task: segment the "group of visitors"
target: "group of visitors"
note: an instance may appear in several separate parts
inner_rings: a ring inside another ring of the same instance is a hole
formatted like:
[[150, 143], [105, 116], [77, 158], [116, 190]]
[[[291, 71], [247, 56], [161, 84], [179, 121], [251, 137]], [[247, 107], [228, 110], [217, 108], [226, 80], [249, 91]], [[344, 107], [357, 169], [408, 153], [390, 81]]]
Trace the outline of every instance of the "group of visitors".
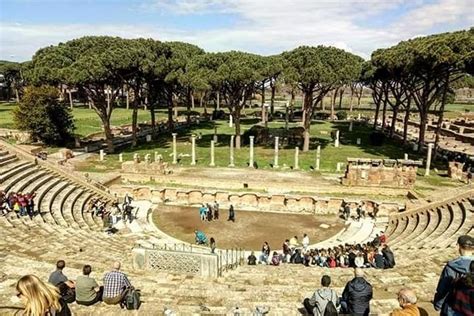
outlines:
[[214, 220], [219, 220], [219, 205], [216, 200], [212, 205], [208, 203], [206, 204], [201, 204], [203, 205], [199, 208], [199, 212], [201, 221], [206, 221], [206, 220], [210, 222]]
[[117, 200], [111, 204], [112, 207], [108, 208], [106, 202], [98, 198], [90, 200], [87, 208], [86, 212], [92, 213], [93, 215], [102, 219], [104, 227], [107, 231], [111, 231], [111, 229], [118, 221], [120, 217], [124, 223], [128, 220], [131, 223], [134, 217], [132, 213], [134, 207], [130, 204], [132, 204], [133, 199], [127, 192], [121, 205]]
[[355, 220], [360, 221], [360, 219], [366, 218], [366, 216], [369, 216], [376, 219], [378, 211], [378, 206], [374, 205], [372, 212], [367, 212], [366, 205], [365, 201], [360, 201], [357, 205], [355, 211], [355, 216], [354, 214], [350, 203], [344, 203], [341, 207], [339, 211], [340, 214], [342, 219], [347, 220], [351, 218], [351, 215]]
[[[220, 209], [217, 201], [213, 201], [215, 202], [213, 204], [205, 203], [207, 204], [202, 204], [200, 208], [199, 207], [199, 212], [200, 220], [202, 221], [206, 221], [211, 222], [214, 220], [219, 220]], [[235, 222], [235, 210], [233, 205], [232, 204], [229, 206], [228, 217], [227, 221], [230, 221]]]
[[125, 299], [134, 289], [127, 277], [124, 273], [120, 271], [121, 266], [120, 262], [114, 262], [112, 271], [106, 273], [103, 279], [103, 286], [99, 286], [96, 280], [90, 276], [93, 268], [89, 265], [83, 266], [83, 275], [79, 276], [75, 281], [69, 280], [63, 272], [66, 265], [64, 260], [58, 260], [56, 266], [56, 270], [50, 274], [47, 284], [34, 275], [26, 275], [19, 279], [16, 286], [17, 295], [22, 301], [25, 307], [25, 315], [44, 315], [67, 316], [72, 315], [68, 305], [74, 302], [81, 305], [90, 306], [98, 302], [102, 301], [107, 304], [112, 305], [119, 304], [124, 308]]
[[[458, 244], [460, 257], [447, 263], [440, 277], [433, 302], [435, 310], [440, 312], [441, 316], [474, 316], [474, 240], [472, 236], [465, 235], [458, 238]], [[365, 278], [363, 269], [357, 266], [354, 270], [354, 277], [346, 285], [340, 297], [335, 290], [330, 288], [331, 282], [330, 276], [324, 275], [321, 280], [321, 288], [317, 289], [310, 298], [304, 299], [303, 305], [308, 314], [316, 316], [345, 314], [365, 316], [370, 314], [370, 302], [373, 296], [372, 286]], [[417, 305], [417, 297], [415, 291], [409, 288], [402, 288], [397, 295], [400, 308], [390, 313], [391, 316], [420, 316], [420, 310]]]
[[[287, 240], [283, 243], [281, 252], [274, 251], [271, 253], [270, 245], [266, 241], [262, 246], [261, 254], [258, 259], [258, 263], [264, 264], [277, 265], [281, 263], [302, 264], [311, 267], [321, 267], [334, 268], [338, 267], [347, 268], [368, 268], [387, 269], [395, 267], [395, 260], [394, 255], [390, 248], [386, 243], [386, 236], [381, 232], [373, 241], [366, 244], [351, 245], [347, 244], [325, 249], [309, 249], [309, 237], [304, 233], [301, 245], [297, 236]], [[253, 253], [248, 259], [250, 265], [254, 260], [255, 254]]]
[[37, 193], [33, 192], [26, 193], [18, 192], [9, 192], [7, 195], [4, 191], [0, 191], [0, 216], [5, 216], [9, 213], [14, 211], [17, 217], [24, 216], [29, 216], [31, 219], [35, 214], [35, 206], [34, 199]]

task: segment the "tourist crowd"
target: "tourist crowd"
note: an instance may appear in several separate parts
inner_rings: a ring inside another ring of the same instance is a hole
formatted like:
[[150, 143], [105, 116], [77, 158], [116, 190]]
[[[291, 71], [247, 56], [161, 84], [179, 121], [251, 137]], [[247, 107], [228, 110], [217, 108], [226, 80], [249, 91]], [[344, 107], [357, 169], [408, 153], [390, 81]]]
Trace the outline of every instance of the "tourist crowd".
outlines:
[[[83, 275], [78, 277], [75, 281], [70, 280], [63, 272], [66, 263], [60, 259], [56, 265], [56, 269], [50, 276], [47, 283], [32, 275], [23, 276], [17, 283], [16, 288], [17, 296], [23, 301], [26, 315], [44, 315], [67, 316], [72, 315], [68, 305], [74, 301], [78, 304], [89, 306], [101, 301], [107, 304], [118, 304], [129, 309], [138, 309], [140, 304], [140, 292], [134, 289], [126, 275], [120, 271], [121, 266], [119, 262], [114, 263], [112, 271], [105, 273], [102, 287], [90, 276], [93, 268], [89, 265], [83, 266]], [[447, 263], [441, 274], [433, 301], [434, 307], [443, 316], [473, 315], [474, 299], [474, 237], [467, 235], [458, 237], [459, 257]], [[373, 297], [373, 287], [365, 278], [365, 271], [360, 267], [356, 267], [354, 259], [354, 278], [347, 282], [340, 296], [331, 286], [331, 279], [329, 275], [324, 275], [321, 279], [321, 288], [316, 289], [312, 296], [302, 302], [306, 312], [310, 315], [334, 315], [342, 314], [347, 315], [366, 316], [370, 315], [370, 303]], [[409, 288], [402, 288], [396, 296], [400, 307], [389, 314], [393, 316], [420, 316], [420, 310], [417, 304], [417, 297], [415, 291]], [[249, 258], [249, 264], [255, 264], [256, 259], [253, 253]], [[265, 242], [264, 247], [265, 252], [270, 253], [269, 245]], [[376, 239], [372, 244], [378, 243]]]
[[4, 216], [11, 212], [15, 212], [18, 217], [23, 216], [30, 216], [31, 219], [35, 214], [35, 208], [34, 199], [37, 193], [33, 192], [26, 193], [18, 192], [9, 192], [7, 195], [4, 191], [0, 191], [0, 215]]
[[[433, 301], [434, 308], [443, 316], [474, 316], [474, 240], [472, 236], [465, 235], [458, 238], [458, 246], [460, 257], [447, 263], [441, 274]], [[310, 298], [304, 299], [303, 305], [308, 314], [320, 316], [327, 315], [337, 315], [341, 314], [348, 315], [366, 316], [370, 314], [370, 302], [374, 296], [372, 286], [365, 278], [363, 269], [357, 266], [354, 270], [354, 278], [346, 284], [340, 297], [335, 290], [330, 288], [331, 282], [330, 276], [324, 275], [321, 280], [321, 288], [317, 289]], [[420, 310], [417, 304], [417, 297], [415, 291], [409, 288], [403, 288], [398, 292], [397, 297], [400, 308], [393, 311], [390, 316], [421, 316]]]
[[390, 248], [386, 243], [386, 237], [382, 231], [373, 241], [366, 244], [351, 245], [347, 244], [325, 249], [309, 249], [309, 237], [304, 233], [301, 245], [298, 241], [297, 235], [283, 243], [281, 252], [274, 251], [272, 253], [268, 242], [264, 242], [258, 261], [253, 252], [249, 257], [247, 263], [252, 264], [260, 263], [263, 264], [278, 265], [282, 263], [301, 264], [312, 267], [319, 267], [336, 268], [336, 267], [389, 269], [395, 267], [395, 260], [394, 255]]

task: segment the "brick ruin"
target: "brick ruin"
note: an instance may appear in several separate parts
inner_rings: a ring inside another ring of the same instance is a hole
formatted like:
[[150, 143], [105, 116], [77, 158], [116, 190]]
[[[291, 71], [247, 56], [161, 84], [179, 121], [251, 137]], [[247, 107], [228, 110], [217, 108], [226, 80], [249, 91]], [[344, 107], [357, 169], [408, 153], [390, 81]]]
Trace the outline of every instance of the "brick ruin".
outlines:
[[342, 180], [342, 184], [348, 186], [379, 186], [399, 188], [405, 188], [409, 189], [414, 187], [418, 167], [422, 165], [422, 161], [407, 160], [379, 159], [348, 158], [345, 174]]

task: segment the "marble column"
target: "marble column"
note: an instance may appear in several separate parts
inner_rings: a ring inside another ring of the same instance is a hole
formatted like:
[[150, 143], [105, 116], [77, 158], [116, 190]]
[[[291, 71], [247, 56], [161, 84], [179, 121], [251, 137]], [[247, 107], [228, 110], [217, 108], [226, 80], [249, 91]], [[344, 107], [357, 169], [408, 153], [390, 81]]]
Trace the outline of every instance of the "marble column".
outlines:
[[249, 167], [252, 168], [254, 167], [254, 136], [249, 136], [250, 147], [249, 158]]
[[230, 156], [229, 167], [234, 167], [234, 141], [235, 135], [231, 135], [230, 142]]
[[433, 143], [429, 143], [428, 146], [427, 158], [426, 163], [425, 176], [429, 176], [430, 174], [430, 168], [432, 155]]
[[121, 152], [119, 155], [119, 162], [123, 162], [123, 155]]
[[104, 161], [105, 155], [104, 149], [103, 151], [102, 148], [99, 152], [100, 157], [100, 161]]
[[191, 137], [191, 147], [192, 145], [191, 152], [191, 165], [196, 165], [196, 153], [195, 149], [196, 135], [193, 134]]
[[215, 166], [215, 160], [214, 143], [215, 143], [214, 140], [211, 140], [211, 144], [210, 148], [211, 152], [211, 159], [210, 166]]
[[338, 148], [339, 146], [339, 137], [340, 133], [338, 129], [336, 132], [335, 147]]
[[273, 168], [278, 168], [278, 162], [279, 144], [279, 137], [277, 136], [275, 136], [274, 141], [275, 139], [274, 156], [274, 163]]
[[177, 164], [177, 142], [176, 144], [177, 133], [172, 133], [173, 140], [172, 145], [172, 151], [173, 149], [172, 158], [173, 156], [172, 164]]
[[320, 161], [321, 147], [319, 144], [317, 148], [316, 159], [316, 168], [314, 169], [319, 170], [320, 170]]

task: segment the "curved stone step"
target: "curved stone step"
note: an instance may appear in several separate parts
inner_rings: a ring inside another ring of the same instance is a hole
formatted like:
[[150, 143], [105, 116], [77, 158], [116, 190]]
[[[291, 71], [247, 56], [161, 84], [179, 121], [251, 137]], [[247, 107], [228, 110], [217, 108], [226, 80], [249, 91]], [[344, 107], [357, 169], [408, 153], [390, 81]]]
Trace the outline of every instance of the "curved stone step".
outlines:
[[433, 232], [428, 236], [424, 239], [429, 243], [423, 243], [422, 247], [420, 248], [430, 248], [429, 244], [431, 244], [428, 242], [436, 239], [440, 236], [447, 230], [453, 219], [453, 214], [451, 210], [451, 209], [446, 206], [442, 206], [444, 207], [440, 207], [440, 211], [441, 219], [439, 224]]
[[404, 217], [407, 222], [407, 225], [403, 231], [397, 236], [391, 240], [391, 246], [395, 246], [401, 242], [405, 241], [407, 236], [411, 234], [416, 228], [419, 222], [419, 218], [418, 214], [412, 214], [405, 217]]
[[451, 244], [453, 239], [457, 239], [460, 234], [459, 233], [462, 228], [468, 222], [467, 215], [464, 210], [458, 203], [454, 203], [447, 206], [452, 208], [451, 209], [454, 215], [453, 221], [445, 232], [439, 237], [431, 242], [432, 248], [446, 248]]
[[83, 191], [80, 196], [76, 199], [72, 205], [72, 209], [71, 212], [74, 219], [78, 224], [81, 228], [88, 229], [94, 229], [93, 226], [92, 226], [88, 223], [83, 215], [83, 206], [92, 195], [91, 193], [84, 191]]
[[84, 192], [82, 189], [76, 187], [72, 194], [68, 196], [68, 197], [64, 202], [64, 204], [62, 208], [63, 216], [69, 224], [69, 226], [78, 229], [84, 228], [85, 229], [88, 227], [81, 227], [78, 222], [77, 222], [73, 216], [72, 210], [73, 206], [76, 201]]
[[71, 193], [75, 190], [74, 186], [68, 183], [67, 184], [56, 196], [55, 196], [53, 201], [52, 201], [50, 210], [51, 214], [55, 219], [56, 222], [63, 226], [67, 227], [71, 226], [70, 225], [66, 219], [63, 214], [63, 206], [65, 202], [65, 201]]
[[37, 210], [44, 222], [48, 223], [50, 224], [55, 222], [50, 216], [49, 209], [49, 200], [46, 199], [46, 197], [54, 187], [61, 183], [64, 180], [53, 177], [53, 179], [44, 184], [37, 192], [37, 196], [35, 198], [35, 205], [37, 205]]
[[433, 214], [428, 210], [425, 211], [421, 211], [420, 217], [421, 215], [420, 222], [417, 227], [413, 232], [413, 233], [404, 243], [404, 248], [408, 248], [407, 249], [417, 242], [420, 238], [421, 240], [424, 233], [425, 234], [431, 223], [432, 224], [434, 219]]
[[23, 168], [23, 169], [8, 176], [8, 178], [3, 180], [1, 184], [3, 191], [8, 192], [13, 185], [27, 177], [38, 172], [39, 172], [40, 169], [36, 167], [31, 167], [31, 166], [27, 168]]
[[0, 185], [3, 185], [5, 182], [16, 174], [24, 171], [34, 166], [34, 164], [30, 162], [22, 162], [20, 163], [15, 165], [11, 168], [9, 168], [4, 172], [0, 173]]
[[13, 185], [10, 189], [13, 192], [17, 192], [17, 193], [21, 192], [26, 193], [32, 193], [24, 190], [24, 189], [41, 178], [48, 174], [46, 171], [39, 169], [38, 172], [32, 174], [24, 178]]

